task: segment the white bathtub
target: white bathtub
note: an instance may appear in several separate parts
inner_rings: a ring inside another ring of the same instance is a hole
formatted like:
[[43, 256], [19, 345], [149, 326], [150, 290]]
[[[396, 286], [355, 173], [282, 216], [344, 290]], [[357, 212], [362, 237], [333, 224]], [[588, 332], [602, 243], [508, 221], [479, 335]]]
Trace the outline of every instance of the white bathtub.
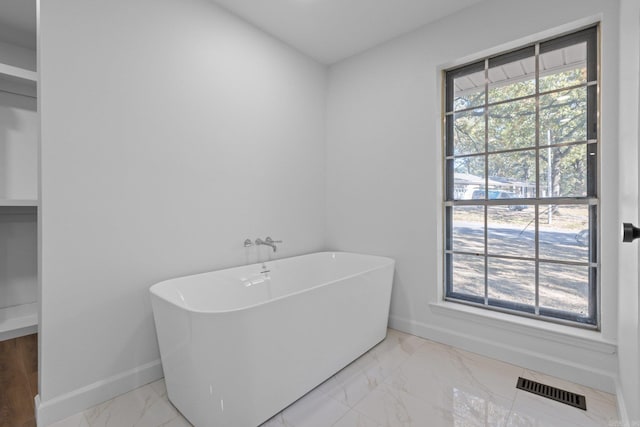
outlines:
[[358, 357], [386, 337], [394, 261], [388, 258], [348, 253], [323, 252], [168, 280], [154, 285], [150, 289], [154, 317], [169, 399], [191, 423], [198, 427], [205, 426], [254, 427], [267, 420]]

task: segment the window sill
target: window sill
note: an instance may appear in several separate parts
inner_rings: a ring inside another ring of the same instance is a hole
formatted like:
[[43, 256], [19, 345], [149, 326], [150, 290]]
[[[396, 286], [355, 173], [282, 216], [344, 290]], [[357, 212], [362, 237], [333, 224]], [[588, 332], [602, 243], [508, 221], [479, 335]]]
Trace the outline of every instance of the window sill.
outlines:
[[430, 306], [433, 312], [445, 316], [453, 317], [484, 325], [557, 342], [606, 354], [615, 354], [618, 346], [614, 343], [603, 339], [600, 332], [575, 328], [559, 324], [549, 323], [543, 321], [516, 316], [451, 302], [444, 301], [437, 303], [431, 303]]

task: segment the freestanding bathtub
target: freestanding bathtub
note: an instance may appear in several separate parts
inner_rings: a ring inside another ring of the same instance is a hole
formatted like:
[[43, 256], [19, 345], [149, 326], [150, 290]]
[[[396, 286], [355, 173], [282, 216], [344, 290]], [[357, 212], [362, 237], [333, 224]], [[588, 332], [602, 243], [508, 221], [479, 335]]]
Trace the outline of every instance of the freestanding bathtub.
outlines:
[[395, 261], [389, 258], [349, 253], [322, 252], [173, 279], [153, 285], [150, 292], [161, 357], [169, 399], [191, 423], [197, 426], [255, 427], [277, 413], [338, 371], [386, 337], [392, 280]]

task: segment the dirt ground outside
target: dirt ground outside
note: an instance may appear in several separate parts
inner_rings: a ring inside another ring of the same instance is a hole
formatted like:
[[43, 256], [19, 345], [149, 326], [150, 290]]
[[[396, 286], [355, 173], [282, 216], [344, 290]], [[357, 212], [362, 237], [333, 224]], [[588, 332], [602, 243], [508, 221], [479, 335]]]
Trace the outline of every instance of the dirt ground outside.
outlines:
[[[585, 263], [589, 262], [588, 233], [588, 206], [552, 206], [549, 224], [548, 206], [540, 206], [539, 241], [539, 306], [588, 316], [589, 280], [589, 267], [585, 265], [570, 265], [553, 263], [557, 260]], [[505, 206], [489, 206], [487, 214], [487, 250], [488, 256], [487, 277], [489, 298], [533, 306], [535, 302], [535, 235], [534, 206], [529, 206], [521, 210], [513, 210]], [[452, 250], [472, 253], [470, 254], [453, 254], [453, 291], [484, 297], [484, 283], [485, 261], [484, 208], [480, 206], [456, 206], [454, 212]], [[523, 260], [507, 259], [500, 256], [514, 256], [528, 258]]]

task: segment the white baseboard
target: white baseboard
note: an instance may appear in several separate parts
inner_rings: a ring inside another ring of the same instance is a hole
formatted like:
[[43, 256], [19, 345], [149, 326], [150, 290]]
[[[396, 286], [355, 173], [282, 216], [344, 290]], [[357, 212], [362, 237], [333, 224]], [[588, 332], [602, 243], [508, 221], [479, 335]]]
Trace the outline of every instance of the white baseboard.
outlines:
[[105, 401], [159, 379], [163, 377], [161, 361], [158, 359], [130, 370], [96, 382], [43, 402], [38, 394], [35, 399], [37, 426], [44, 427], [75, 414], [83, 411]]
[[620, 420], [620, 427], [631, 426], [631, 425], [625, 402], [621, 384], [619, 379], [616, 379], [615, 383], [616, 389], [616, 397], [618, 413]]
[[600, 371], [577, 363], [573, 360], [565, 360], [525, 350], [503, 343], [491, 341], [481, 337], [469, 335], [456, 331], [393, 316], [389, 317], [389, 327], [418, 336], [502, 361], [563, 379], [614, 394], [616, 394], [615, 373]]

